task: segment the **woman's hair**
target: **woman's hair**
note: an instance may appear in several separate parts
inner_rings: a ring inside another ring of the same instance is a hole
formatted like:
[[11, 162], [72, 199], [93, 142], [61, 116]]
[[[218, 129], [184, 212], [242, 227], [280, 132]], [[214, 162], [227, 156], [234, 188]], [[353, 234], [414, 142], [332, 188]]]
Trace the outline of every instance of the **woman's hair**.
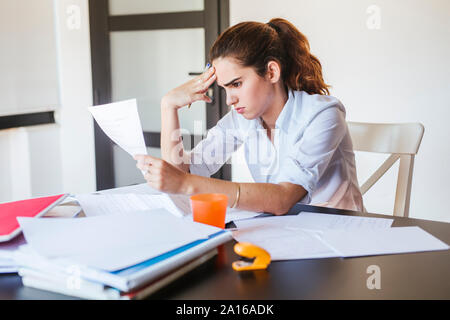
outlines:
[[310, 53], [310, 47], [307, 39], [295, 26], [285, 19], [275, 18], [266, 24], [258, 22], [243, 22], [233, 26], [224, 31], [215, 41], [210, 51], [210, 61], [223, 57], [232, 57], [245, 67], [253, 67], [258, 75], [262, 77], [266, 75], [268, 62], [273, 60], [278, 62], [281, 66], [281, 76], [283, 81], [286, 86], [294, 90], [304, 91], [310, 94], [325, 94], [329, 95], [329, 86], [323, 80], [321, 64], [317, 58]]

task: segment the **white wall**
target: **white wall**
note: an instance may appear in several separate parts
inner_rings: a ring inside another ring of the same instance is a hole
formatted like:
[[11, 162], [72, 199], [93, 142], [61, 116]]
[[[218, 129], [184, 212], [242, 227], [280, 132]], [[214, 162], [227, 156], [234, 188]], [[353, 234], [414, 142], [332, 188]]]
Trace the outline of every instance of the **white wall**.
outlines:
[[15, 113], [20, 113], [32, 110], [40, 110], [44, 108], [55, 108], [58, 104], [57, 76], [56, 63], [56, 47], [53, 17], [52, 0], [1, 0], [0, 5], [0, 109], [0, 114]]
[[[17, 49], [17, 55], [10, 54], [10, 65], [7, 73], [0, 74], [1, 83], [14, 77], [14, 97], [9, 96], [0, 91], [0, 109], [7, 113], [22, 112], [26, 110], [55, 109], [56, 124], [51, 124], [5, 130], [0, 130], [0, 202], [12, 201], [32, 197], [49, 195], [66, 192], [76, 193], [95, 191], [95, 171], [93, 122], [85, 107], [92, 106], [88, 0], [41, 0], [37, 1], [25, 0], [11, 0], [1, 2], [2, 15], [19, 13], [21, 23], [15, 23], [13, 29], [8, 25], [1, 31], [0, 46], [4, 46], [13, 38], [25, 39]], [[47, 45], [41, 45], [43, 40]]]
[[62, 187], [65, 192], [78, 193], [96, 191], [95, 154], [93, 120], [86, 107], [92, 106], [92, 84], [88, 0], [53, 0], [54, 6], [57, 41], [59, 88], [61, 109], [59, 109], [58, 120], [60, 124], [61, 172]]
[[[450, 149], [446, 138], [450, 136], [450, 77], [450, 1], [446, 0], [284, 0], [273, 1], [263, 0], [248, 0], [244, 1], [230, 0], [230, 25], [249, 20], [267, 22], [274, 17], [283, 17], [295, 24], [309, 39], [312, 51], [321, 61], [326, 82], [333, 86], [331, 93], [343, 102], [347, 110], [347, 120], [367, 122], [422, 122], [425, 127], [425, 134], [415, 162], [410, 213], [410, 217], [450, 222], [450, 213], [447, 207], [446, 199], [450, 193]], [[396, 176], [396, 172], [391, 171], [365, 197], [365, 204], [370, 212], [392, 213]], [[361, 183], [385, 157], [357, 154], [358, 177]], [[248, 177], [246, 170], [235, 168], [234, 176]], [[380, 10], [379, 30], [377, 28], [376, 14], [372, 9], [375, 4], [375, 10]]]

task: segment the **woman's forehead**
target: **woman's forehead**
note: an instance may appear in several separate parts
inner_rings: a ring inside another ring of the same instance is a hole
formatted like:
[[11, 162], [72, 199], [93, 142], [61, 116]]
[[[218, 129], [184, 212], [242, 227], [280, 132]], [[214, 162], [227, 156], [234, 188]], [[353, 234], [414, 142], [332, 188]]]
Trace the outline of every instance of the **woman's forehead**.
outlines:
[[252, 71], [252, 68], [247, 67], [243, 67], [242, 65], [238, 63], [236, 59], [227, 57], [223, 58], [222, 57], [212, 61], [212, 64], [215, 69], [215, 72], [217, 77], [217, 81], [218, 85], [222, 86], [232, 80], [239, 77], [246, 75]]

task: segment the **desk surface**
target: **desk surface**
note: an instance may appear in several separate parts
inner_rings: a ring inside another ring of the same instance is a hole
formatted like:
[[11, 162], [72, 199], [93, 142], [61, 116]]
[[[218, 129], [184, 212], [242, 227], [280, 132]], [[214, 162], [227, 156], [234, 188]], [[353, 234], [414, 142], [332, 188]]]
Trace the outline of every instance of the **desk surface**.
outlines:
[[[267, 270], [250, 271], [238, 273], [232, 270], [231, 263], [239, 258], [233, 251], [234, 240], [219, 247], [219, 253], [214, 259], [185, 275], [150, 297], [152, 299], [267, 299], [275, 300], [280, 299], [450, 299], [450, 250], [442, 251], [350, 258], [334, 258], [282, 261], [272, 262]], [[70, 297], [30, 288], [23, 287], [19, 276], [12, 274], [0, 275], [0, 299], [73, 299]], [[404, 226], [418, 226], [448, 244], [450, 243], [450, 223], [394, 217], [393, 227]], [[387, 216], [361, 213], [297, 204], [290, 213], [302, 211], [352, 215], [382, 217]], [[367, 272], [367, 268], [372, 265], [377, 265], [381, 272], [381, 288], [369, 290], [367, 286], [367, 279], [371, 276]]]

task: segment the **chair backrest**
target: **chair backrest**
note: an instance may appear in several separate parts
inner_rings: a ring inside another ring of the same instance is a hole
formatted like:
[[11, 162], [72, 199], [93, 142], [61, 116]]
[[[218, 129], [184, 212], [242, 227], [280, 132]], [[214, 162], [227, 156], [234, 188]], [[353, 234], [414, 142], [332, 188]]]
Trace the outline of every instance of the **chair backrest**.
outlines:
[[394, 208], [394, 215], [409, 217], [409, 212], [410, 197], [412, 182], [412, 178], [414, 162], [414, 157], [417, 153], [424, 133], [424, 126], [420, 123], [385, 124], [379, 123], [370, 123], [348, 122], [348, 126], [355, 151], [361, 151], [390, 154], [391, 155], [367, 180], [360, 188], [363, 195], [379, 180], [396, 161], [400, 159]]

